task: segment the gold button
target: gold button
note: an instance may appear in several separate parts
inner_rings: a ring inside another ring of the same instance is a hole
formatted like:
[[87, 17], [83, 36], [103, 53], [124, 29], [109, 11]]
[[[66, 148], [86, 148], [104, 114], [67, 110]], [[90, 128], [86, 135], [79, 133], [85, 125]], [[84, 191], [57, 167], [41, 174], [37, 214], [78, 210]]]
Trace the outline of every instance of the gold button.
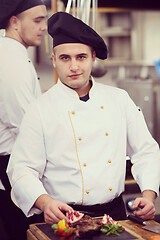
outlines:
[[106, 131], [105, 135], [108, 136], [109, 135]]
[[72, 111], [72, 114], [75, 114], [75, 111]]
[[86, 167], [87, 165], [88, 164], [84, 163], [83, 166]]
[[101, 109], [104, 109], [104, 106], [101, 106]]
[[81, 139], [83, 138], [79, 137], [79, 141], [83, 140]]
[[111, 160], [108, 160], [108, 163], [111, 163]]
[[109, 190], [112, 191], [112, 188], [110, 186]]
[[86, 193], [89, 194], [90, 193], [89, 190], [86, 190]]

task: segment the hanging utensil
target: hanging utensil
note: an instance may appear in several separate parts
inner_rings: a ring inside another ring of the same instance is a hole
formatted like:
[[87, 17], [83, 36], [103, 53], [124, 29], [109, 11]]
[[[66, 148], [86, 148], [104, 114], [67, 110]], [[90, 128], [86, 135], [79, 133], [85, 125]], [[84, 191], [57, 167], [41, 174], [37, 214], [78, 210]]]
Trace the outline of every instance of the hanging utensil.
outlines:
[[92, 27], [95, 31], [96, 27], [96, 26], [97, 12], [98, 4], [97, 0], [92, 0]]
[[72, 0], [68, 0], [68, 1], [65, 12], [68, 13], [69, 13], [71, 8]]
[[84, 6], [82, 14], [82, 21], [84, 21], [88, 26], [89, 24], [90, 14], [90, 10], [91, 0], [86, 1], [84, 2]]
[[77, 0], [77, 18], [80, 18], [80, 0]]
[[[107, 72], [107, 70], [105, 66], [101, 64], [96, 60], [95, 60], [94, 64], [93, 64], [91, 73], [93, 77], [100, 77], [104, 76]], [[97, 14], [98, 4], [98, 0], [92, 0], [92, 27], [95, 31], [96, 29], [96, 24]]]
[[73, 12], [72, 14], [75, 18], [76, 16], [76, 0], [73, 0], [73, 4], [72, 6]]

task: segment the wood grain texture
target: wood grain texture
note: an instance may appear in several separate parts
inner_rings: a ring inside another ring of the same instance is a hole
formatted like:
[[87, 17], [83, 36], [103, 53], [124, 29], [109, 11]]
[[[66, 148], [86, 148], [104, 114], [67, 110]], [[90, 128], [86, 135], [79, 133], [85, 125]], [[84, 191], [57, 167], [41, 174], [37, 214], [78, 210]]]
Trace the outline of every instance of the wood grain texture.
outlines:
[[[155, 235], [157, 234], [143, 229], [142, 230], [142, 225], [137, 223], [133, 223], [133, 222], [129, 220], [125, 220], [123, 221], [119, 221], [119, 222], [125, 229], [127, 231], [134, 236], [136, 236], [138, 240], [139, 239], [150, 240], [151, 236]], [[160, 224], [152, 220], [148, 222], [150, 222], [150, 223], [160, 226]]]

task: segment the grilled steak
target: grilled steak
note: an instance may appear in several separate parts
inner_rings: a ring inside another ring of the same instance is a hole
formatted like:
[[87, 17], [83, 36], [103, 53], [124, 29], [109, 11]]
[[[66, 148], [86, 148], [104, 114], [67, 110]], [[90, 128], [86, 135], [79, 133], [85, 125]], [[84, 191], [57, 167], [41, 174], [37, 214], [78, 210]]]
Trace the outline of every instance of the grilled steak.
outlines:
[[76, 237], [83, 238], [89, 237], [96, 234], [100, 232], [101, 224], [101, 220], [99, 219], [93, 218], [87, 215], [86, 215], [76, 223], [76, 229], [75, 231]]

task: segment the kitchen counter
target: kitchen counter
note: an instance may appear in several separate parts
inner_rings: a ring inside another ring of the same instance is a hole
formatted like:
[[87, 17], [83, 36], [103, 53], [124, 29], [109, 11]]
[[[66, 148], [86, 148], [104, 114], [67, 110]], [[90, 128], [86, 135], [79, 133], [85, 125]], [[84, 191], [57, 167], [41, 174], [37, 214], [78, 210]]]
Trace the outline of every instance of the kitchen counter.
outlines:
[[[128, 235], [122, 235], [124, 236], [122, 239], [121, 234], [118, 238], [116, 235], [114, 235], [107, 237], [103, 234], [102, 233], [100, 237], [98, 236], [93, 237], [93, 240], [95, 239], [99, 240], [111, 239], [113, 238], [117, 240], [117, 239], [121, 240], [120, 239], [126, 240], [124, 239], [133, 239], [150, 240], [150, 237], [155, 235], [157, 234], [143, 229], [142, 230], [142, 225], [135, 223], [129, 220], [125, 220], [123, 221], [119, 221], [119, 222], [125, 229]], [[53, 239], [58, 240], [62, 239], [62, 238], [61, 238], [57, 236], [53, 233], [53, 236], [51, 235], [52, 233], [50, 226], [44, 223], [39, 223], [35, 224], [31, 224], [28, 231], [27, 232], [27, 240], [51, 240]], [[157, 225], [160, 226], [160, 224], [152, 220], [153, 221], [149, 221], [149, 222]], [[70, 237], [69, 240], [73, 240], [77, 238], [74, 237]], [[64, 236], [62, 240], [65, 240]], [[51, 233], [48, 232], [51, 230]]]

